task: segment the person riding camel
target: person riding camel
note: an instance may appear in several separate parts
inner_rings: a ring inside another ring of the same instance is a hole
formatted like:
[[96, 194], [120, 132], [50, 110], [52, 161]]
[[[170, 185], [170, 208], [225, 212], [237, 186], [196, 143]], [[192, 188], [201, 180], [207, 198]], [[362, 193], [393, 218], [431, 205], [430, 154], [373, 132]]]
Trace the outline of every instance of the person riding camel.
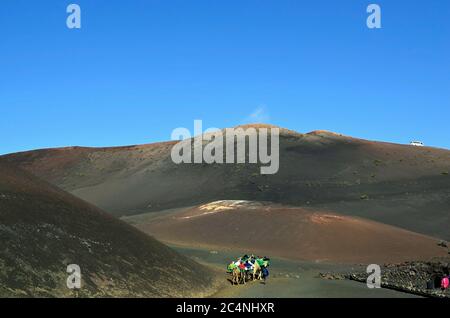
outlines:
[[270, 258], [266, 257], [256, 256], [254, 254], [250, 255], [250, 256], [246, 254], [236, 260], [238, 261], [232, 261], [227, 267], [227, 272], [236, 275], [235, 271], [240, 272], [241, 280], [245, 285], [245, 280], [251, 277], [255, 280], [255, 278], [263, 279], [265, 283], [269, 275], [268, 267], [270, 264]]
[[236, 262], [231, 262], [227, 267], [227, 271], [228, 273], [232, 273], [234, 268], [235, 268], [237, 267], [235, 263]]

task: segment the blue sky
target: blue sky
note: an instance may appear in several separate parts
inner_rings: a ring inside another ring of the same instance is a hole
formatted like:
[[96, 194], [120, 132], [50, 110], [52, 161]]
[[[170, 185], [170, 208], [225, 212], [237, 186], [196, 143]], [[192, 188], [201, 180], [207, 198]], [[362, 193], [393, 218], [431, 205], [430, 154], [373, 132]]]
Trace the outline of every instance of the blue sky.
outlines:
[[[78, 0], [44, 0], [40, 1], [2, 0], [0, 4], [0, 131], [2, 138], [0, 154], [38, 148], [75, 145], [90, 146], [126, 145], [168, 140], [174, 127], [186, 127], [193, 131], [193, 119], [202, 119], [205, 127], [230, 127], [250, 121], [264, 121], [302, 132], [325, 129], [363, 138], [403, 143], [416, 139], [437, 147], [450, 148], [450, 1], [380, 1], [342, 0], [338, 1], [262, 0], [148, 0], [144, 1]], [[66, 27], [66, 6], [71, 3], [79, 4], [82, 11], [82, 29], [72, 31]], [[382, 30], [369, 30], [366, 25], [366, 6], [374, 2], [382, 8]]]

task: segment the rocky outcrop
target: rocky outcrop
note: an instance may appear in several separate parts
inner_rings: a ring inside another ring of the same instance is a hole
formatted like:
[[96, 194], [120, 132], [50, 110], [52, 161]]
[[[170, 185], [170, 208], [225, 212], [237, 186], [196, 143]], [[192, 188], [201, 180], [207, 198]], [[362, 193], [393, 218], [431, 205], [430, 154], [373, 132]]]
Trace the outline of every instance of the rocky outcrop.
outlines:
[[[446, 298], [450, 298], [450, 289], [443, 291], [440, 287], [440, 282], [443, 276], [449, 276], [450, 264], [450, 259], [442, 259], [428, 262], [407, 262], [399, 264], [384, 264], [381, 269], [382, 274], [381, 279], [381, 284], [382, 288], [386, 288], [427, 297]], [[346, 279], [366, 283], [369, 274], [362, 270], [344, 273], [322, 273], [318, 276], [323, 279], [341, 280]]]

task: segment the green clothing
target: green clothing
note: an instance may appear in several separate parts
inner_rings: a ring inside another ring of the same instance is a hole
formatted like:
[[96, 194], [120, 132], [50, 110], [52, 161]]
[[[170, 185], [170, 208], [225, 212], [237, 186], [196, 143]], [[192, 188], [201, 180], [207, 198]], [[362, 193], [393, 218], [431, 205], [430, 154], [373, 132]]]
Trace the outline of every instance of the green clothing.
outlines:
[[270, 265], [270, 261], [269, 260], [265, 260], [262, 258], [258, 259], [256, 261], [260, 267], [268, 267]]
[[231, 272], [237, 267], [235, 263], [230, 263], [232, 264], [229, 264], [227, 268], [227, 272]]
[[256, 259], [257, 264], [261, 267], [264, 266], [264, 262], [266, 262], [264, 260], [260, 258], [261, 259]]

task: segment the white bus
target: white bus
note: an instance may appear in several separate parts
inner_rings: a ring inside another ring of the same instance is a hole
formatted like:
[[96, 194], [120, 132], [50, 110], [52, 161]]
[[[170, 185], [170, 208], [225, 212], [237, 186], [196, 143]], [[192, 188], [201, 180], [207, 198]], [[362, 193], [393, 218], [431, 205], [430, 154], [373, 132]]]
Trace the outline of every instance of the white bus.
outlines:
[[420, 141], [411, 141], [410, 144], [411, 145], [413, 146], [424, 147], [424, 143]]

